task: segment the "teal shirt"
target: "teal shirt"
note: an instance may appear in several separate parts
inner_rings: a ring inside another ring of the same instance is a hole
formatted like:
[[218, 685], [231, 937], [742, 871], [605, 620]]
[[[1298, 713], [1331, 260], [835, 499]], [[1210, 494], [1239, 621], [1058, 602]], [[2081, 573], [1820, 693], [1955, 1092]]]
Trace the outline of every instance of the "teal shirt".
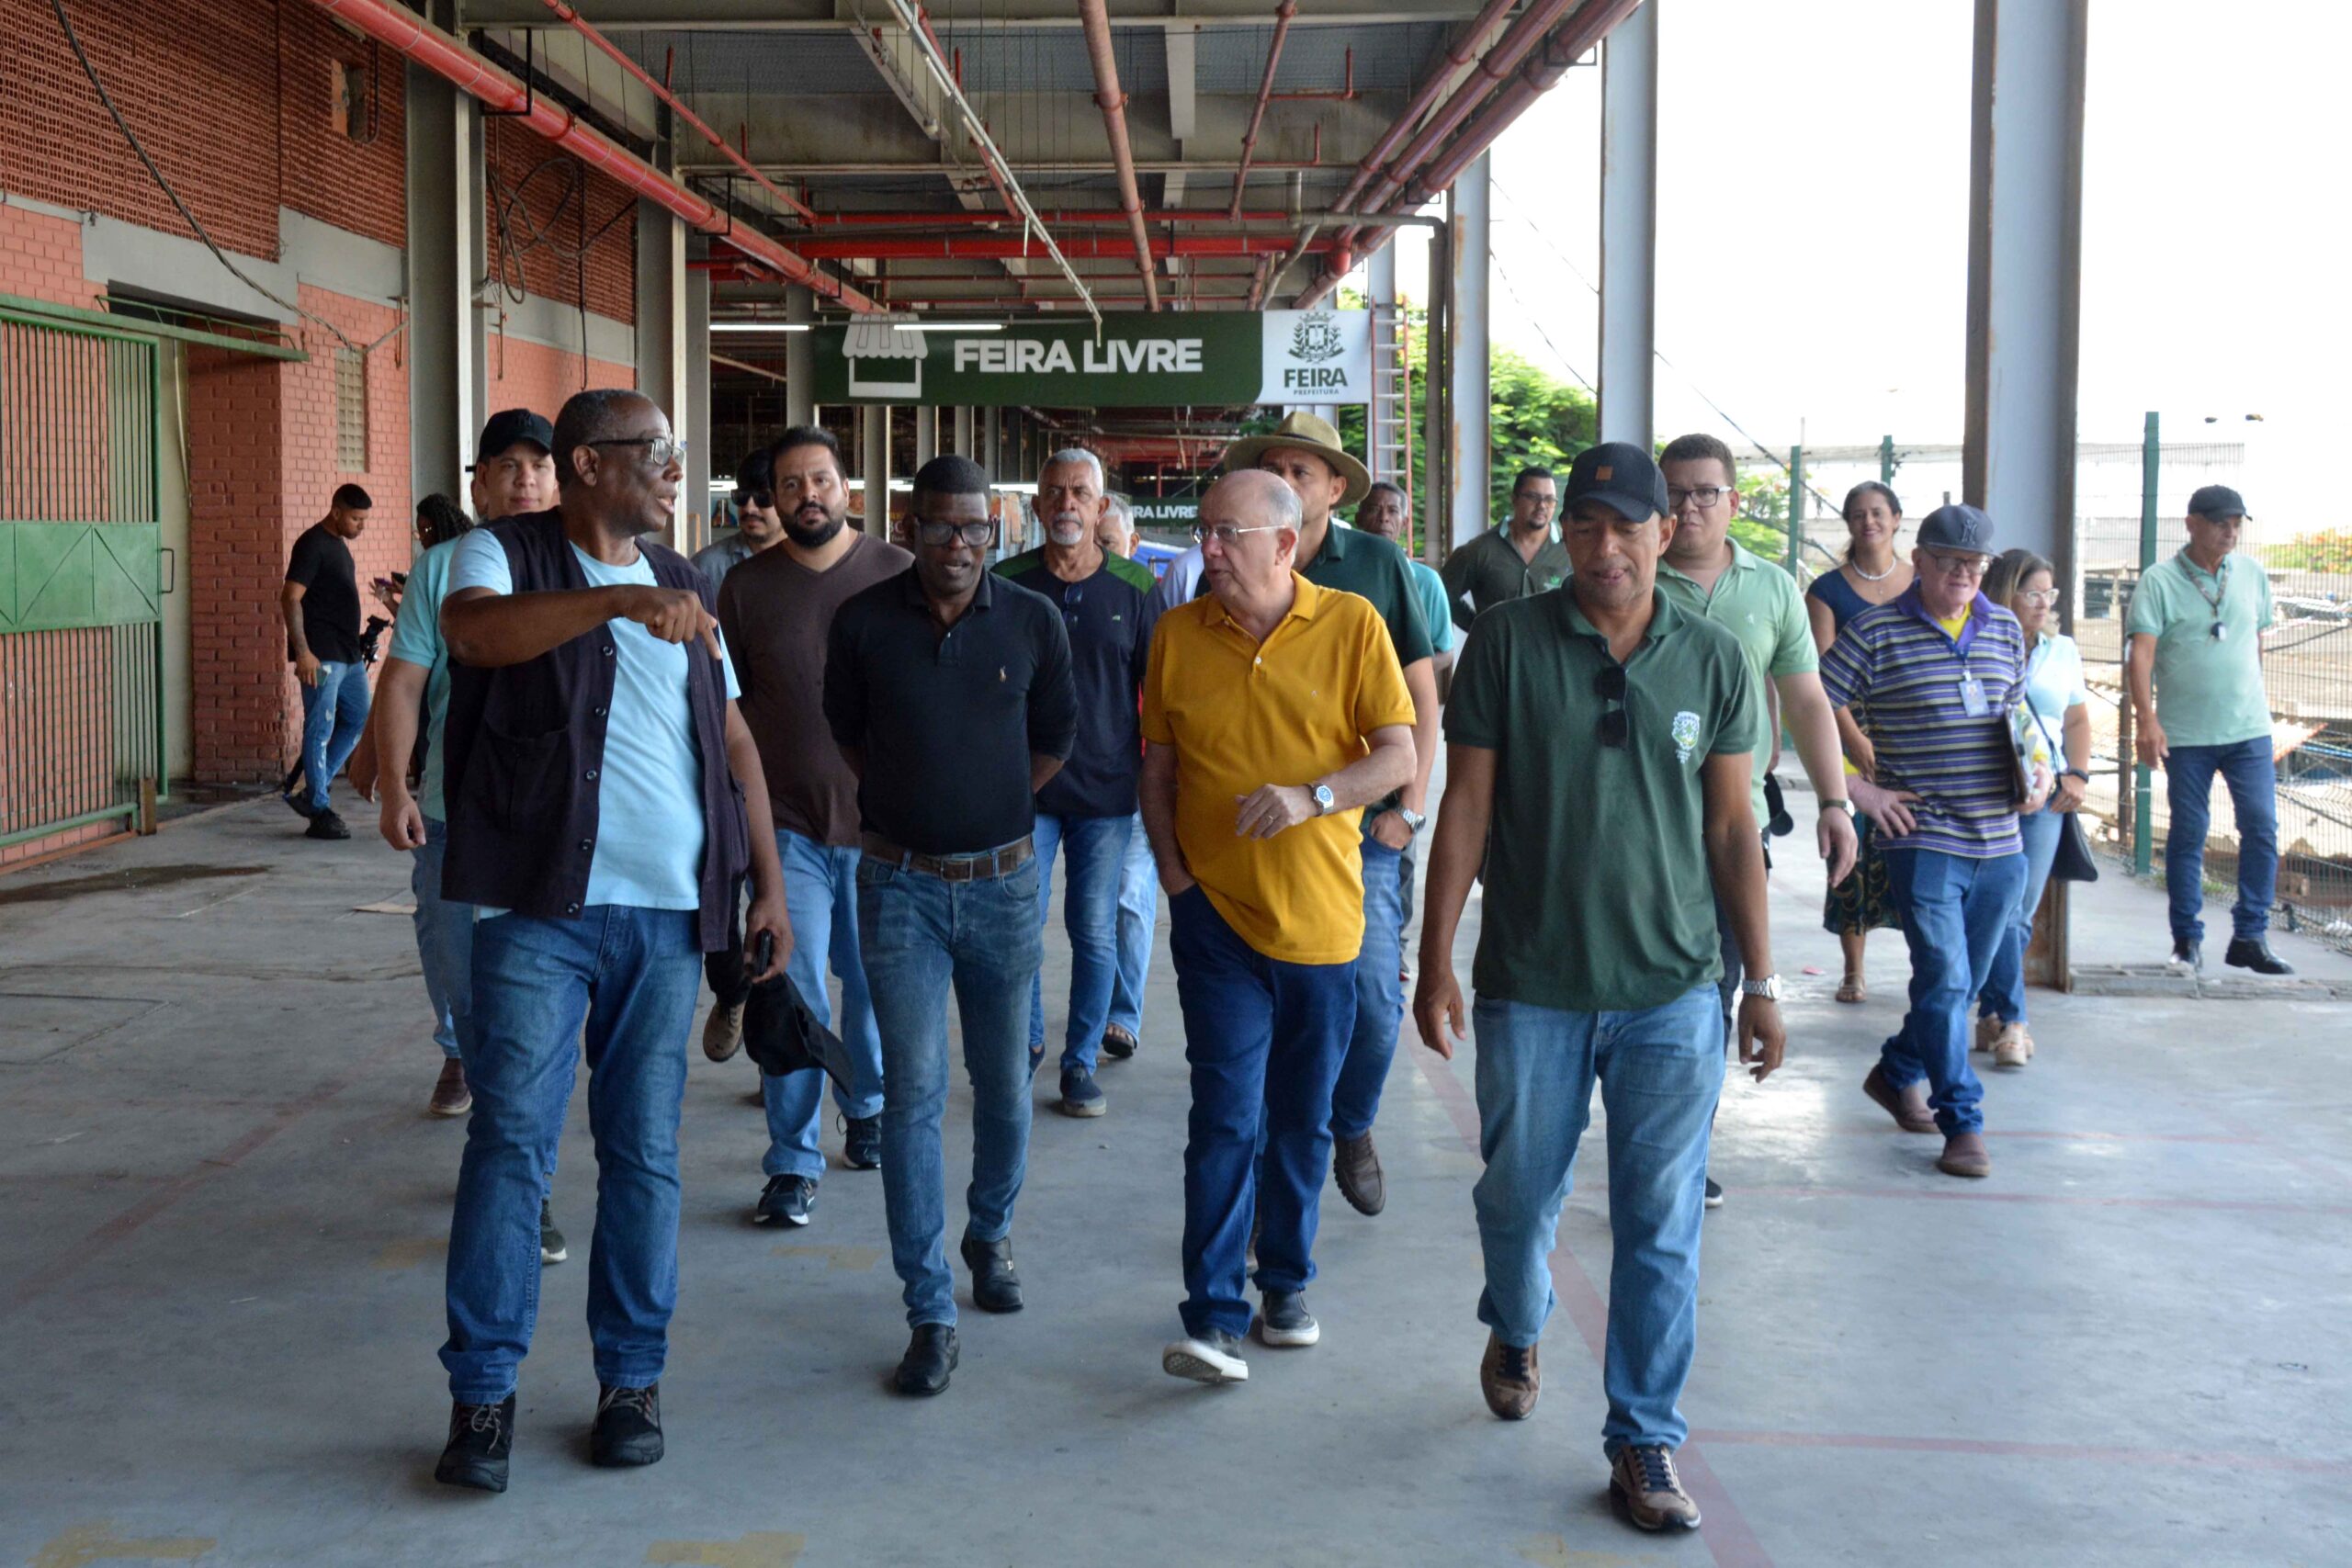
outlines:
[[[444, 736], [450, 682], [447, 648], [440, 630], [440, 611], [448, 589], [451, 564], [459, 538], [435, 545], [413, 559], [403, 589], [388, 656], [427, 671], [424, 734], [426, 754], [416, 797], [423, 815], [437, 822], [447, 819], [444, 793]], [[404, 768], [408, 759], [379, 759], [379, 769]]]
[[[2223, 558], [2220, 574], [2207, 573], [2181, 552], [2147, 569], [2130, 604], [2128, 634], [2155, 638], [2154, 682], [2158, 720], [2170, 745], [2202, 746], [2228, 745], [2270, 735], [2273, 722], [2261, 671], [2259, 633], [2274, 622], [2271, 585], [2258, 563], [2234, 554]], [[2211, 635], [2216, 623], [2223, 628], [2219, 640]]]
[[[1794, 580], [1782, 569], [1729, 540], [1733, 563], [1718, 577], [1712, 592], [1702, 591], [1695, 581], [1661, 559], [1657, 575], [1657, 589], [1679, 607], [1724, 626], [1738, 642], [1746, 664], [1757, 686], [1758, 714], [1769, 716], [1765, 682], [1788, 675], [1816, 671], [1819, 663], [1807, 616]], [[1772, 749], [1768, 720], [1752, 766], [1752, 806], [1759, 824], [1767, 819], [1763, 784]]]
[[1448, 606], [1447, 593], [1442, 578], [1435, 569], [1418, 559], [1408, 558], [1415, 583], [1419, 591], [1422, 615], [1435, 650], [1440, 653], [1447, 652], [1454, 643], [1454, 629]]

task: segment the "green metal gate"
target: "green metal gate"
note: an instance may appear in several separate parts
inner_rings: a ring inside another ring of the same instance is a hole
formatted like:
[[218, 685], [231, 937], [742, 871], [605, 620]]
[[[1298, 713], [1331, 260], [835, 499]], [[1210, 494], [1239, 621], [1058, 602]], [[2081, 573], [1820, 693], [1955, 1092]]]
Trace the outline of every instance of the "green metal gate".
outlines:
[[141, 783], [165, 784], [158, 418], [162, 354], [155, 336], [0, 305], [0, 848], [139, 813]]

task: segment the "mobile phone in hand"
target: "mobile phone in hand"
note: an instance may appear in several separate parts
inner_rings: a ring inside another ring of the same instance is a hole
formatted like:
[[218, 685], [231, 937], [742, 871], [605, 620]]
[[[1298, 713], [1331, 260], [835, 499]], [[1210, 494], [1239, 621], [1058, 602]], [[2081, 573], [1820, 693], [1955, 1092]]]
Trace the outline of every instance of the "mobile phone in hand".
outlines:
[[765, 974], [774, 961], [775, 941], [775, 932], [763, 931], [757, 935], [751, 952], [747, 956], [747, 973], [756, 976]]

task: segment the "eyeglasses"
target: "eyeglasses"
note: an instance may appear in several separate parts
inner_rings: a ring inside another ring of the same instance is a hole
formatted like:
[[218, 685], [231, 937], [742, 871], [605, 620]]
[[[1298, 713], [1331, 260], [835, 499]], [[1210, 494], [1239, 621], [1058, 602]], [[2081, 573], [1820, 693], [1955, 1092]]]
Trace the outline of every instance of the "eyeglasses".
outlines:
[[986, 521], [959, 524], [919, 519], [914, 520], [916, 538], [924, 546], [934, 547], [945, 547], [959, 540], [967, 547], [977, 549], [987, 547], [994, 538], [995, 524]]
[[1605, 748], [1624, 749], [1630, 740], [1630, 713], [1624, 706], [1627, 690], [1627, 677], [1624, 666], [1611, 663], [1595, 671], [1593, 689], [1596, 695], [1614, 705], [1601, 715], [1597, 727], [1599, 739]]
[[2063, 598], [2063, 592], [2053, 589], [2038, 591], [2027, 591], [2017, 595], [2019, 604], [2046, 609], [2055, 607]]
[[595, 447], [638, 446], [647, 448], [647, 457], [656, 468], [665, 468], [674, 461], [682, 461], [687, 450], [687, 443], [684, 439], [668, 435], [594, 439], [582, 444]]
[[774, 510], [775, 498], [773, 492], [768, 491], [734, 491], [733, 502], [739, 508], [747, 506], [758, 510]]
[[1236, 545], [1241, 536], [1260, 532], [1279, 531], [1283, 525], [1195, 525], [1191, 531], [1195, 542], [1204, 544], [1213, 538], [1223, 547], [1229, 548]]
[[1713, 508], [1727, 495], [1736, 495], [1736, 491], [1727, 486], [1702, 486], [1687, 488], [1668, 488], [1668, 494], [1670, 512], [1679, 512], [1686, 502], [1693, 502], [1702, 510]]
[[1514, 496], [1515, 501], [1525, 502], [1535, 511], [1547, 511], [1557, 507], [1556, 494], [1544, 494], [1538, 492], [1522, 492]]
[[1982, 579], [1990, 563], [1989, 558], [1976, 555], [1956, 556], [1932, 550], [1925, 551], [1928, 558], [1944, 575]]

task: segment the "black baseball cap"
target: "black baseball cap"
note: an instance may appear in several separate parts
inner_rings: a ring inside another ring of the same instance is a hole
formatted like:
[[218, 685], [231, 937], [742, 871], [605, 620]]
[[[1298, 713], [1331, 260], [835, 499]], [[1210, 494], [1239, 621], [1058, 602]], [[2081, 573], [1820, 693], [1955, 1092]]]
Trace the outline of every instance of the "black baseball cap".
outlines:
[[1993, 521], [1982, 509], [1962, 503], [1943, 504], [1928, 514], [1921, 524], [1917, 543], [1923, 548], [1962, 551], [1989, 556], [1995, 553]]
[[531, 410], [519, 408], [498, 412], [483, 425], [474, 463], [469, 469], [505, 452], [520, 442], [530, 442], [550, 456], [553, 452], [554, 432], [549, 421]]
[[1564, 488], [1561, 509], [1564, 514], [1583, 500], [1598, 501], [1631, 522], [1666, 514], [1669, 510], [1665, 480], [1656, 462], [1644, 447], [1627, 443], [1603, 443], [1576, 456]]
[[2199, 488], [2191, 496], [2188, 509], [2190, 513], [2218, 520], [2232, 515], [2246, 516], [2246, 508], [2241, 494], [2233, 488], [2217, 483]]

